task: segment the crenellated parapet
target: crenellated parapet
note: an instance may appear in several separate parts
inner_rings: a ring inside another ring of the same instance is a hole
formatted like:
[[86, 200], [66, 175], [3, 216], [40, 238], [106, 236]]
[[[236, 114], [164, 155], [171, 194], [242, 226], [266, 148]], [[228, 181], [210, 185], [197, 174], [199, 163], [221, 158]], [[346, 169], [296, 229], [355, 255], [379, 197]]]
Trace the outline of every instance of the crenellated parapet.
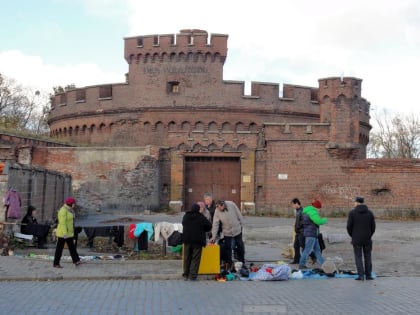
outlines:
[[369, 123], [370, 103], [365, 100], [361, 95], [362, 83], [362, 79], [351, 77], [330, 77], [328, 78], [319, 79], [319, 92], [318, 92], [320, 103], [326, 103], [337, 104], [345, 102], [356, 112], [358, 112], [358, 118], [365, 123]]
[[193, 29], [191, 30], [181, 30], [179, 34], [147, 35], [125, 38], [125, 51], [124, 55], [127, 63], [140, 62], [146, 63], [160, 61], [186, 61], [190, 60], [195, 61], [213, 61], [219, 59], [223, 64], [227, 55], [227, 43], [228, 35], [220, 34], [211, 34], [209, 37], [208, 31]]
[[361, 97], [362, 80], [354, 77], [328, 77], [330, 78], [319, 79], [319, 91], [318, 91], [320, 106], [320, 122], [331, 123], [330, 134], [330, 138], [328, 146], [330, 153], [336, 151], [339, 153], [335, 154], [338, 157], [352, 158], [354, 156], [363, 157], [365, 154], [365, 148], [369, 140], [369, 132], [371, 127], [369, 123], [370, 117], [370, 103]]

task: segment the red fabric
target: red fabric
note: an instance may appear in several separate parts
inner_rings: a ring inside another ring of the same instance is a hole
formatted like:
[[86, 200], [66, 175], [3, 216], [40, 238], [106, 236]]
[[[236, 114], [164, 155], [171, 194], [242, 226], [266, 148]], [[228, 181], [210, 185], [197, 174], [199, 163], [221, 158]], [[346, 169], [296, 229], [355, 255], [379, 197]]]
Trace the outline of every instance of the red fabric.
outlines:
[[76, 200], [72, 197], [68, 197], [67, 199], [66, 197], [65, 204], [69, 206], [70, 206], [76, 203]]
[[318, 209], [322, 208], [322, 205], [320, 201], [319, 200], [315, 200], [312, 202], [312, 206], [313, 206]]
[[131, 239], [135, 239], [134, 232], [136, 228], [136, 224], [130, 224], [129, 226], [129, 230], [128, 237]]

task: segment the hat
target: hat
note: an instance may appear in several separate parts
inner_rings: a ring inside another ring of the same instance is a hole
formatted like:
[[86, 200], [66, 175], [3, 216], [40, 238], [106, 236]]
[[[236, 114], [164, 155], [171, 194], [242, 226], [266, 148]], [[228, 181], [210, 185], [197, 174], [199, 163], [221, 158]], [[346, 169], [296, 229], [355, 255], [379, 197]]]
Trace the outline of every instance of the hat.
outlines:
[[191, 209], [191, 212], [199, 212], [200, 208], [200, 206], [196, 203], [194, 203]]
[[327, 276], [332, 277], [333, 277], [336, 272], [337, 274], [337, 268], [334, 262], [329, 260], [326, 260], [321, 266], [321, 268]]
[[364, 203], [364, 198], [360, 196], [356, 196], [354, 200], [355, 202], [360, 203]]
[[76, 201], [73, 197], [69, 197], [65, 199], [65, 204], [69, 206], [70, 206], [76, 203]]
[[322, 208], [322, 205], [320, 201], [319, 200], [315, 200], [312, 202], [312, 206], [313, 206], [318, 209]]

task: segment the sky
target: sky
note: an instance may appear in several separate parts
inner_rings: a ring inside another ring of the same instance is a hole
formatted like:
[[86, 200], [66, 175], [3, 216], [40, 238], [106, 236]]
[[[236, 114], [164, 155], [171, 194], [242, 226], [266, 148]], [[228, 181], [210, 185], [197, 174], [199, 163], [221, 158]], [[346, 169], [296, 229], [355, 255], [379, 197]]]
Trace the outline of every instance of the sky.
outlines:
[[53, 86], [74, 84], [78, 87], [100, 84], [124, 82], [128, 66], [124, 58], [124, 37], [157, 34], [176, 34], [182, 29], [201, 29], [211, 33], [228, 34], [228, 55], [224, 67], [224, 80], [245, 81], [247, 87], [252, 81], [278, 83], [281, 90], [284, 83], [317, 87], [319, 78], [349, 76], [362, 79], [362, 96], [370, 102], [372, 111], [386, 110], [392, 113], [420, 116], [419, 86], [420, 54], [420, 0], [316, 0], [278, 0], [242, 1], [214, 0], [204, 2], [187, 0], [168, 1], [112, 0], [33, 0], [2, 1], [0, 14], [0, 73], [15, 80], [21, 85], [51, 93]]

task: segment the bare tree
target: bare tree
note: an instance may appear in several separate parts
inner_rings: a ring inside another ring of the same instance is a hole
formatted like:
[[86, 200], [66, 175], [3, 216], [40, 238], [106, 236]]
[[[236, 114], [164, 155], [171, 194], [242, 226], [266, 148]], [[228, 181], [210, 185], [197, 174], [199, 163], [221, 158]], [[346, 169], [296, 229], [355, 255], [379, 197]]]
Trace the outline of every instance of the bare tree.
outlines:
[[397, 114], [390, 117], [386, 110], [385, 110], [376, 115], [374, 112], [373, 123], [374, 128], [370, 134], [370, 141], [367, 148], [369, 157], [378, 158], [420, 158], [420, 119], [413, 115], [405, 115]]
[[7, 77], [0, 74], [0, 125], [4, 128], [19, 131], [26, 131], [38, 133], [44, 133], [48, 130], [48, 126], [42, 121], [46, 121], [45, 115], [47, 115], [46, 108], [48, 107], [49, 101], [47, 94], [27, 88], [24, 88], [13, 79]]

